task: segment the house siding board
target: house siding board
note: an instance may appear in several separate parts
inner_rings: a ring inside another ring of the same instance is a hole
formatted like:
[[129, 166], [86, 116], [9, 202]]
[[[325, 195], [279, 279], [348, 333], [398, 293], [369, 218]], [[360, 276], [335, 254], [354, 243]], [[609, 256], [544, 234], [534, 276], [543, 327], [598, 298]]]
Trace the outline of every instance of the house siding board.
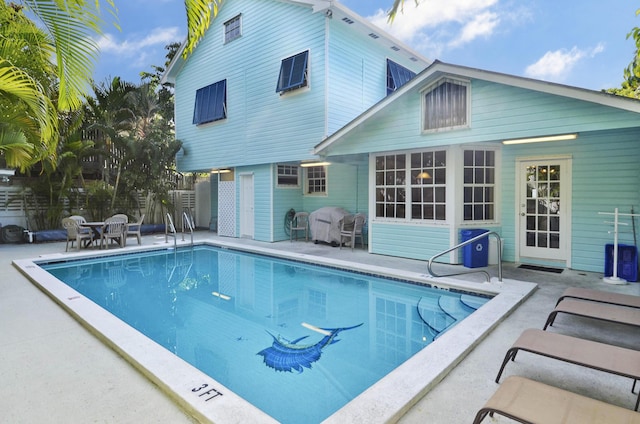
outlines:
[[[439, 227], [435, 227], [420, 225], [396, 224], [379, 222], [374, 221], [372, 225], [372, 242], [370, 248], [372, 253], [401, 257], [426, 260], [450, 247], [450, 227], [446, 226]], [[440, 259], [446, 261], [447, 255]]]
[[[506, 245], [505, 250], [505, 259], [512, 261], [516, 258], [514, 251], [516, 224], [515, 197], [516, 159], [539, 156], [550, 157], [555, 155], [572, 156], [572, 247], [571, 266], [575, 269], [596, 272], [604, 272], [604, 245], [613, 242], [612, 226], [604, 221], [613, 221], [613, 216], [598, 215], [598, 212], [613, 212], [617, 206], [621, 213], [630, 213], [632, 205], [636, 212], [640, 211], [640, 143], [640, 129], [581, 133], [578, 140], [530, 145], [505, 146], [503, 150], [503, 163], [510, 164], [503, 169], [502, 176], [504, 185], [502, 219]], [[630, 225], [620, 227], [619, 242], [625, 244], [634, 244], [634, 238], [630, 219], [621, 217], [621, 221]], [[630, 150], [629, 146], [638, 146]]]
[[[278, 1], [266, 1], [246, 2], [230, 0], [223, 7], [204, 38], [176, 77], [176, 138], [183, 141], [187, 154], [182, 156], [178, 163], [179, 169], [184, 171], [226, 166], [257, 164], [310, 157], [309, 151], [322, 137], [324, 130], [324, 115], [317, 112], [324, 109], [323, 83], [325, 66], [323, 62], [324, 44], [324, 15], [311, 13], [311, 8]], [[227, 119], [198, 127], [191, 124], [196, 89], [222, 79], [227, 79]], [[304, 88], [281, 97], [275, 90], [282, 59], [306, 50], [310, 50], [310, 88]], [[225, 45], [222, 42], [222, 27], [224, 22], [242, 12], [243, 36]], [[288, 25], [272, 25], [266, 23], [282, 21], [283, 16], [287, 17]], [[188, 153], [198, 151], [197, 155]]]
[[560, 133], [597, 131], [613, 128], [625, 128], [640, 125], [640, 115], [610, 107], [569, 98], [484, 81], [474, 80], [471, 87], [472, 104], [470, 128], [421, 134], [421, 95], [415, 90], [401, 97], [359, 126], [358, 130], [347, 136], [335, 145], [329, 148], [329, 155], [337, 155], [419, 148], [464, 143], [501, 141], [505, 139]]

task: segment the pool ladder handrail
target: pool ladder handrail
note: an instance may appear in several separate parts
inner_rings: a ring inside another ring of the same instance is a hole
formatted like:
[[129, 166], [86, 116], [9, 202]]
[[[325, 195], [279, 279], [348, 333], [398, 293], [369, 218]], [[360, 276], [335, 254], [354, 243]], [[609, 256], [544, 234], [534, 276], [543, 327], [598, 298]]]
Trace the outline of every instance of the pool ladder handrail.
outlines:
[[184, 238], [185, 228], [188, 229], [191, 235], [191, 244], [193, 247], [193, 240], [194, 226], [193, 218], [190, 212], [186, 209], [184, 209], [182, 215], [182, 241], [186, 240]]
[[174, 238], [174, 247], [177, 247], [177, 232], [176, 230], [170, 213], [166, 214], [167, 219], [165, 225], [165, 242], [168, 243], [168, 237], [171, 236]]
[[491, 275], [485, 270], [476, 270], [439, 275], [432, 271], [432, 265], [435, 259], [460, 248], [466, 246], [486, 237], [493, 236], [497, 239], [498, 271], [498, 281], [502, 283], [502, 241], [500, 236], [497, 232], [489, 231], [464, 241], [450, 248], [431, 257], [428, 262], [427, 269], [430, 276], [437, 277], [445, 277], [465, 274], [478, 273], [483, 273], [487, 278], [487, 282], [491, 282]]

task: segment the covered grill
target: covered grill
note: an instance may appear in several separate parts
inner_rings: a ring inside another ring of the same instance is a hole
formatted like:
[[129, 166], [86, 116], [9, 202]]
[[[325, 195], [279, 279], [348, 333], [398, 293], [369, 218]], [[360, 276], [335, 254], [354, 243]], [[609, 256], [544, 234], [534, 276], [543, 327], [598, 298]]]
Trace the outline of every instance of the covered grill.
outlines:
[[338, 207], [324, 207], [310, 213], [309, 222], [312, 240], [316, 242], [320, 241], [338, 245], [340, 242], [340, 228], [343, 217], [350, 214], [349, 212], [342, 208]]

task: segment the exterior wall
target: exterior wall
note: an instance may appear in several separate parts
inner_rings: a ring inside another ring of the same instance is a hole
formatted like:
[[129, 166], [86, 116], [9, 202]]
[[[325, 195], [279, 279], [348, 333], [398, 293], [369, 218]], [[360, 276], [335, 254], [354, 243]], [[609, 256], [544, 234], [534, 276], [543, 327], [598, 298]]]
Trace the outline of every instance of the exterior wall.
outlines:
[[[250, 1], [229, 0], [224, 4], [205, 37], [176, 77], [176, 138], [184, 142], [186, 154], [179, 158], [178, 167], [182, 170], [195, 170], [310, 158], [309, 150], [324, 134], [324, 115], [318, 112], [324, 110], [324, 15], [311, 13], [310, 8], [277, 1]], [[227, 79], [227, 119], [198, 126], [191, 124], [196, 90], [223, 79]], [[276, 91], [281, 60], [309, 49], [310, 86], [281, 96]], [[242, 12], [242, 36], [226, 44], [222, 43], [224, 22]], [[273, 25], [286, 20], [286, 25]]]
[[[630, 213], [633, 206], [635, 214], [640, 211], [640, 138], [640, 129], [580, 133], [578, 140], [573, 141], [506, 146], [503, 151], [504, 162], [509, 165], [503, 167], [504, 197], [502, 217], [504, 228], [503, 234], [506, 240], [505, 260], [515, 261], [514, 243], [516, 211], [515, 186], [515, 158], [571, 154], [572, 159], [572, 244], [571, 265], [574, 269], [597, 272], [604, 272], [604, 245], [613, 242], [612, 225], [605, 223], [614, 221], [612, 216], [599, 215], [598, 212], [612, 212], [617, 207], [620, 213]], [[621, 217], [619, 221], [629, 225], [619, 227], [619, 243], [634, 245], [633, 226], [629, 217]]]
[[[371, 240], [369, 249], [373, 253], [381, 254], [385, 255], [427, 260], [434, 255], [444, 250], [448, 249], [451, 245], [449, 226], [430, 226], [418, 224], [383, 223], [374, 221], [371, 226]], [[446, 261], [448, 257], [444, 256], [441, 260]]]
[[640, 125], [640, 115], [633, 113], [582, 101], [484, 81], [474, 80], [471, 87], [471, 119], [470, 128], [421, 134], [421, 95], [416, 91], [409, 92], [394, 101], [393, 106], [385, 108], [359, 127], [357, 137], [343, 139], [339, 144], [330, 148], [330, 155], [341, 155], [387, 151], [480, 142], [499, 142], [505, 139], [574, 132], [596, 131], [616, 127], [622, 128]]

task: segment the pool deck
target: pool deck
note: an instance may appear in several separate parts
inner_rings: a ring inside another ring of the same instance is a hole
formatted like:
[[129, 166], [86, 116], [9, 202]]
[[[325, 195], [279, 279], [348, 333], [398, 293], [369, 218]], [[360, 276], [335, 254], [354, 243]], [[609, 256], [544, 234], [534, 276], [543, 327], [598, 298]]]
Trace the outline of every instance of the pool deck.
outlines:
[[[66, 256], [64, 242], [18, 245], [0, 244], [0, 264], [3, 274], [0, 280], [0, 346], [2, 353], [0, 403], [2, 421], [14, 423], [49, 422], [79, 422], [128, 423], [155, 422], [188, 423], [197, 421], [182, 410], [173, 400], [116, 352], [109, 348], [12, 266], [12, 261], [50, 255]], [[566, 270], [560, 274], [522, 270], [511, 264], [504, 264], [503, 279], [537, 283], [538, 287], [517, 309], [504, 319], [438, 384], [412, 406], [397, 422], [402, 423], [456, 423], [471, 422], [476, 412], [497, 388], [494, 378], [506, 351], [524, 329], [542, 327], [558, 296], [569, 286], [585, 287], [640, 296], [640, 283], [613, 285], [602, 282], [602, 274]], [[631, 380], [549, 359], [523, 353], [505, 370], [505, 376], [516, 374], [534, 379], [631, 409], [637, 397], [630, 392]], [[425, 274], [426, 262], [369, 254], [361, 249], [341, 249], [300, 241], [295, 242], [263, 243], [240, 239], [219, 238], [211, 232], [196, 232], [195, 240], [231, 241], [253, 247], [273, 249], [316, 257]], [[560, 316], [551, 330], [640, 350], [640, 337], [636, 328], [565, 316]], [[143, 245], [164, 244], [164, 236], [143, 236]], [[362, 411], [359, 422], [378, 423], [371, 411]], [[482, 285], [482, 276], [476, 274], [467, 276], [470, 284]], [[393, 386], [379, 396], [396, 397]], [[497, 418], [487, 418], [485, 422], [512, 422]], [[439, 265], [436, 270], [462, 268]]]

